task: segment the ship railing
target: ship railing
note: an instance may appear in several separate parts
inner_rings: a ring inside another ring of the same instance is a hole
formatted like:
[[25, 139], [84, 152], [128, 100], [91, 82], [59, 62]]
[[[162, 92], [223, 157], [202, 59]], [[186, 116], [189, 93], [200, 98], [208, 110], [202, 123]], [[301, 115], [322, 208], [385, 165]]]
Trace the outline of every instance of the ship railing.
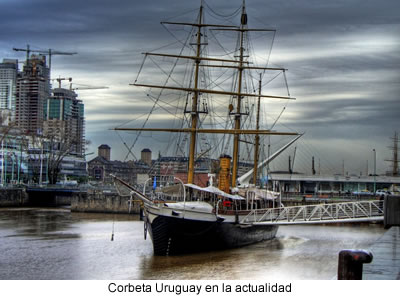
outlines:
[[326, 223], [359, 221], [378, 220], [383, 219], [383, 200], [370, 200], [368, 201], [360, 201], [340, 203], [296, 206], [265, 209], [263, 210], [253, 210], [246, 216], [241, 221], [242, 224], [254, 223], [281, 223], [285, 224], [298, 223]]

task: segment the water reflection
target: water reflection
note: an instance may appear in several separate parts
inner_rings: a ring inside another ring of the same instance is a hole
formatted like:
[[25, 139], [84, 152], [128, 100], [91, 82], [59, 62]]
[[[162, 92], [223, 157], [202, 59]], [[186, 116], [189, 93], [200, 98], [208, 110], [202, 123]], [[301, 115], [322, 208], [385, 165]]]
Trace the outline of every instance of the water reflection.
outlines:
[[3, 236], [7, 238], [14, 237], [30, 237], [40, 239], [76, 238], [80, 238], [79, 234], [72, 234], [67, 232], [71, 227], [71, 217], [68, 209], [22, 209], [4, 210], [0, 210], [0, 224], [1, 228], [12, 229], [13, 234]]
[[[165, 257], [161, 256], [154, 256], [142, 259], [140, 278], [147, 279], [200, 279], [243, 279], [243, 276], [247, 269], [254, 269], [254, 266], [262, 262], [265, 258], [265, 254], [273, 251], [282, 249], [284, 247], [282, 243], [278, 238], [273, 240], [268, 241], [247, 247], [222, 251], [217, 251], [187, 255]], [[259, 261], [260, 257], [263, 260]]]
[[[30, 209], [0, 209], [0, 279], [177, 279], [287, 279], [331, 279], [336, 273], [338, 251], [345, 248], [368, 248], [383, 232], [382, 226], [368, 226], [280, 226], [276, 239], [242, 248], [180, 256], [165, 257], [153, 256], [151, 240], [143, 240], [143, 223], [139, 221], [138, 216], [97, 214], [70, 213], [69, 209], [49, 209], [34, 208]], [[111, 241], [111, 235], [114, 231], [114, 241]]]

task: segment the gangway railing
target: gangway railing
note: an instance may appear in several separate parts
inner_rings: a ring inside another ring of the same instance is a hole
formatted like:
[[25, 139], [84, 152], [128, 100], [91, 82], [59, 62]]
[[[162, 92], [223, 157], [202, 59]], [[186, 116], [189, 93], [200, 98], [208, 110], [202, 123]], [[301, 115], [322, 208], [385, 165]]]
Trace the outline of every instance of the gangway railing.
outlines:
[[252, 211], [240, 221], [241, 224], [265, 224], [269, 223], [278, 225], [314, 223], [333, 223], [356, 222], [378, 221], [382, 221], [384, 216], [383, 204], [384, 200], [370, 200], [366, 201], [359, 201], [340, 203], [295, 206], [287, 207], [271, 208], [263, 211], [257, 210]]

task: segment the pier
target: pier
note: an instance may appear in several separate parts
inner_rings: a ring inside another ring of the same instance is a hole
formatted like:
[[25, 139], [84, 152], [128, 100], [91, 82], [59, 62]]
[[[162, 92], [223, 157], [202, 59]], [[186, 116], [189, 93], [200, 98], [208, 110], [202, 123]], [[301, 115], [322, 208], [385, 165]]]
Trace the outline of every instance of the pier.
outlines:
[[364, 264], [363, 279], [368, 280], [400, 280], [400, 227], [392, 227], [379, 239], [374, 244], [370, 250], [374, 257], [370, 264]]
[[337, 278], [343, 280], [400, 280], [400, 196], [386, 196], [384, 200], [384, 226], [387, 230], [369, 249], [357, 250], [343, 250], [339, 252], [338, 273]]
[[370, 250], [374, 257], [372, 263], [365, 266], [363, 275], [363, 279], [378, 280], [400, 280], [400, 196], [387, 196], [385, 198], [384, 227], [389, 228], [381, 238], [376, 241]]

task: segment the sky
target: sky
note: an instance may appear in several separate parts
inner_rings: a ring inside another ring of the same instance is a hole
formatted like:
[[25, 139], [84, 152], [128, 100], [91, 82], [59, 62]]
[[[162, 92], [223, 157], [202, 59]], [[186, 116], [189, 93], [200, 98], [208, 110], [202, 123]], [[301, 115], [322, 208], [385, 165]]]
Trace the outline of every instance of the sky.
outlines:
[[[315, 157], [317, 167], [324, 173], [341, 173], [343, 169], [350, 174], [372, 173], [375, 148], [377, 174], [390, 170], [391, 148], [394, 131], [399, 132], [400, 90], [400, 2], [396, 0], [339, 0], [333, 1], [311, 0], [246, 0], [246, 6], [249, 22], [256, 27], [269, 27], [277, 30], [269, 62], [271, 66], [280, 66], [288, 69], [286, 74], [291, 96], [297, 99], [283, 104], [286, 108], [279, 122], [292, 131], [306, 133], [297, 144], [295, 170], [309, 172], [311, 168], [311, 156]], [[142, 52], [154, 50], [171, 42], [172, 36], [159, 22], [166, 20], [178, 20], [179, 16], [196, 16], [194, 12], [200, 5], [200, 0], [151, 0], [147, 1], [129, 0], [88, 0], [84, 1], [34, 0], [0, 0], [0, 58], [13, 58], [24, 59], [24, 53], [12, 51], [12, 47], [23, 48], [28, 44], [34, 49], [51, 49], [79, 53], [72, 56], [52, 56], [52, 77], [72, 77], [74, 83], [109, 87], [105, 89], [77, 91], [85, 105], [86, 127], [86, 138], [92, 142], [87, 152], [96, 152], [99, 144], [109, 144], [112, 149], [112, 159], [124, 160], [127, 152], [123, 142], [131, 145], [136, 135], [129, 135], [125, 140], [109, 129], [134, 119], [134, 126], [140, 126], [152, 106], [143, 89], [131, 86], [138, 73], [143, 59]], [[164, 155], [164, 144], [168, 142], [168, 137], [146, 135], [135, 144], [133, 151], [138, 158], [143, 148], [151, 148], [154, 159], [159, 151]], [[230, 15], [240, 7], [242, 0], [207, 0], [206, 7], [221, 16]], [[294, 155], [293, 147], [276, 168], [284, 169], [288, 155]]]

